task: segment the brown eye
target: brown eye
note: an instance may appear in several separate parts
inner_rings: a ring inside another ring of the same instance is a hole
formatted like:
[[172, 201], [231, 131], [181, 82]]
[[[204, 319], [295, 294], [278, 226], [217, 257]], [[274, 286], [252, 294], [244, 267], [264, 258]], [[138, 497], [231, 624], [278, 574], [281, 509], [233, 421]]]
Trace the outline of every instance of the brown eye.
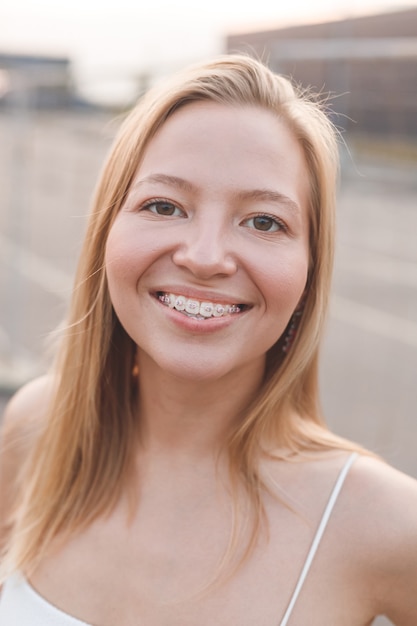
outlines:
[[254, 227], [259, 230], [268, 231], [274, 226], [274, 223], [272, 219], [266, 216], [258, 216], [253, 219]]
[[278, 221], [278, 219], [268, 215], [258, 215], [254, 217], [247, 220], [247, 226], [256, 230], [266, 232], [274, 232], [283, 229], [283, 225]]
[[155, 214], [163, 216], [182, 216], [183, 212], [177, 207], [173, 203], [166, 201], [153, 201], [146, 204], [143, 208], [143, 210], [147, 210]]

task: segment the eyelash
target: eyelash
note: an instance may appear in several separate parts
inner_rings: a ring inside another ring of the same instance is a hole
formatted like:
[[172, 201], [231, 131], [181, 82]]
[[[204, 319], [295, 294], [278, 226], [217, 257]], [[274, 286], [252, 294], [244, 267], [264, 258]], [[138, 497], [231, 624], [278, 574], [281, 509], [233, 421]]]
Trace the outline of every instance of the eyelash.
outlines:
[[[146, 202], [141, 206], [140, 210], [147, 210], [156, 215], [159, 215], [163, 217], [175, 217], [184, 216], [184, 212], [175, 204], [167, 199], [159, 198], [155, 198]], [[266, 220], [270, 220], [274, 227], [273, 229], [266, 229], [251, 227], [258, 232], [272, 233], [281, 231], [286, 233], [288, 229], [285, 223], [274, 215], [272, 215], [265, 213], [259, 213], [249, 218], [246, 218], [243, 222], [244, 225], [259, 218], [266, 218]], [[156, 210], [152, 211], [151, 207], [159, 207], [162, 205], [167, 205], [173, 209], [173, 214], [168, 214], [160, 213]], [[180, 215], [174, 213], [180, 211]]]
[[170, 214], [159, 213], [155, 210], [156, 211], [151, 211], [151, 207], [157, 207], [163, 205], [168, 205], [174, 209], [174, 212], [179, 211], [183, 217], [184, 212], [176, 205], [172, 202], [166, 199], [160, 198], [155, 198], [148, 201], [143, 204], [140, 208], [140, 210], [147, 210], [156, 215], [159, 215], [163, 217], [177, 217], [180, 215]]
[[272, 215], [265, 213], [259, 213], [247, 219], [246, 218], [245, 223], [252, 221], [258, 218], [265, 218], [273, 223], [275, 227], [271, 231], [271, 229], [266, 230], [253, 228], [258, 232], [272, 233], [281, 231], [286, 233], [288, 229], [285, 223], [274, 215]]

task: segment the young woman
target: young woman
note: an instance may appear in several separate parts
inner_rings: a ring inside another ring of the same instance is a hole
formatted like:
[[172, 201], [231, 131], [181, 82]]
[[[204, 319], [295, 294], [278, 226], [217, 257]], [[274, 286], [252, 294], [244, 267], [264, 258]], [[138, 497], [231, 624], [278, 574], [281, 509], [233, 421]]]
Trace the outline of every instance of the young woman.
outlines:
[[327, 306], [332, 268], [334, 203], [337, 156], [335, 133], [320, 106], [255, 60], [230, 55], [189, 70], [145, 96], [121, 128], [99, 184], [78, 271], [69, 320], [52, 374], [21, 389], [7, 408], [3, 436], [1, 499], [3, 549], [0, 619], [1, 626], [139, 626], [236, 626], [366, 626], [383, 613], [399, 626], [417, 625], [417, 483], [325, 428], [318, 405], [317, 370], [318, 348]]

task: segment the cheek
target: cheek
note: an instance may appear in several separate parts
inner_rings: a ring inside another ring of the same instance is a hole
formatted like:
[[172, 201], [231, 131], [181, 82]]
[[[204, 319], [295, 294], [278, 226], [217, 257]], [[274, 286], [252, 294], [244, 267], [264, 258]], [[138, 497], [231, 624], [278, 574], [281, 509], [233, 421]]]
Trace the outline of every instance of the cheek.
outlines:
[[109, 283], [117, 283], [117, 281], [123, 281], [132, 280], [140, 276], [146, 261], [146, 251], [141, 240], [135, 235], [135, 229], [130, 228], [125, 224], [123, 220], [116, 220], [109, 233], [106, 245], [105, 256], [105, 267]]
[[126, 257], [126, 252], [125, 247], [122, 247], [114, 227], [110, 232], [107, 240], [105, 252], [105, 269], [110, 289], [112, 289], [113, 284], [117, 284], [118, 279], [121, 277], [125, 277], [128, 272], [126, 266], [128, 263], [128, 257]]
[[266, 307], [278, 311], [292, 313], [303, 294], [307, 282], [308, 272], [308, 259], [306, 253], [300, 256], [296, 255], [283, 260], [284, 259], [278, 259], [263, 269], [260, 273], [260, 283]]
[[141, 268], [138, 263], [140, 259], [136, 246], [132, 245], [131, 235], [123, 233], [123, 231], [116, 223], [110, 231], [106, 245], [105, 256], [105, 269], [110, 297], [111, 301], [116, 312], [119, 317], [123, 317], [123, 312], [128, 308], [129, 296], [136, 287], [137, 281], [141, 272]]

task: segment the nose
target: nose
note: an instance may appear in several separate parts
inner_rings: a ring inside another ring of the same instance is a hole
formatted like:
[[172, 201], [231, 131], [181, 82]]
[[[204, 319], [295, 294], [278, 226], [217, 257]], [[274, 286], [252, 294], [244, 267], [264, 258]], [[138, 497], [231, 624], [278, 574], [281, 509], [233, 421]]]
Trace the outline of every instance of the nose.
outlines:
[[237, 262], [231, 248], [231, 238], [225, 226], [217, 223], [212, 214], [212, 219], [199, 221], [189, 225], [182, 233], [183, 237], [174, 252], [172, 258], [176, 265], [188, 269], [196, 277], [206, 280], [214, 276], [232, 276], [237, 270]]

